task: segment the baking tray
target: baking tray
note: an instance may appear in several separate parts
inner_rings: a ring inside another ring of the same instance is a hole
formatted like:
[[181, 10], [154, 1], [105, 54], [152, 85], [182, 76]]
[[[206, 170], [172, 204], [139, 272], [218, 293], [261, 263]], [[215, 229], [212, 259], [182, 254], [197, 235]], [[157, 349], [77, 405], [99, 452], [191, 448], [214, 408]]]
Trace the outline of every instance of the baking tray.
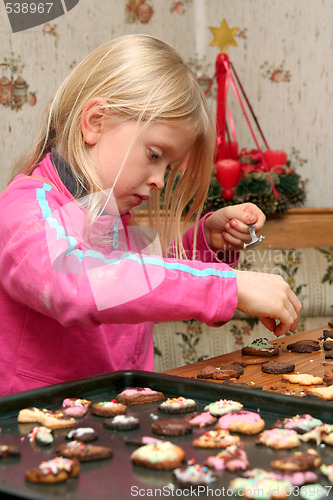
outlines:
[[[119, 371], [19, 393], [0, 398], [0, 443], [16, 445], [21, 450], [21, 457], [0, 459], [0, 487], [1, 499], [11, 499], [15, 498], [41, 500], [65, 499], [70, 500], [99, 500], [144, 498], [173, 496], [183, 498], [171, 471], [160, 471], [132, 465], [130, 456], [135, 447], [125, 444], [125, 438], [135, 438], [152, 434], [151, 427], [157, 416], [163, 419], [171, 417], [158, 411], [159, 402], [128, 407], [128, 413], [140, 417], [140, 428], [132, 431], [114, 431], [103, 428], [104, 418], [89, 414], [78, 420], [78, 426], [91, 426], [97, 431], [99, 438], [95, 443], [112, 447], [114, 455], [111, 459], [81, 464], [81, 471], [78, 478], [61, 484], [53, 485], [32, 484], [25, 481], [24, 476], [26, 470], [36, 466], [41, 462], [55, 457], [55, 449], [64, 442], [68, 430], [55, 431], [55, 440], [51, 447], [32, 446], [27, 435], [33, 424], [17, 424], [17, 416], [20, 409], [33, 406], [54, 410], [59, 409], [65, 397], [86, 398], [93, 403], [114, 398], [123, 389], [131, 387], [149, 387], [163, 392], [166, 397], [191, 397], [197, 401], [200, 412], [207, 403], [223, 398], [238, 400], [243, 403], [245, 409], [259, 411], [268, 429], [277, 418], [291, 417], [297, 414], [309, 413], [328, 423], [333, 423], [333, 407], [332, 403], [309, 397], [302, 398], [266, 392], [255, 389], [186, 378], [140, 371]], [[251, 467], [268, 467], [272, 459], [288, 454], [287, 450], [278, 451], [255, 445], [256, 436], [242, 436]], [[187, 460], [193, 459], [198, 463], [204, 463], [207, 456], [217, 454], [219, 450], [198, 449], [193, 447], [192, 440], [202, 433], [204, 429], [194, 429], [192, 434], [178, 437], [165, 438], [184, 448]], [[200, 498], [212, 498], [212, 489], [221, 494], [222, 488], [227, 489], [231, 479], [241, 473], [217, 472], [217, 481], [209, 485], [210, 489], [200, 494]], [[324, 463], [333, 464], [333, 447], [317, 447]], [[177, 491], [163, 490], [170, 482], [174, 484]], [[318, 474], [323, 487], [328, 485], [327, 479]], [[302, 443], [298, 450], [305, 451], [310, 445]], [[288, 498], [301, 498], [296, 493]], [[329, 492], [325, 498], [333, 498]]]

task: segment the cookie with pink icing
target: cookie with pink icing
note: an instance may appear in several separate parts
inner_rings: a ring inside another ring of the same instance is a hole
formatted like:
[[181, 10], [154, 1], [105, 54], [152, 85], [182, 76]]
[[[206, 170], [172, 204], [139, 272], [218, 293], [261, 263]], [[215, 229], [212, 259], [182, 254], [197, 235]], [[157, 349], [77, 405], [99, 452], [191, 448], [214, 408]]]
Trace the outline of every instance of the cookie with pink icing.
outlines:
[[117, 415], [124, 415], [127, 411], [127, 405], [120, 403], [115, 399], [108, 401], [103, 401], [92, 404], [91, 411], [94, 415], [106, 417], [114, 417]]
[[250, 435], [258, 433], [262, 431], [265, 425], [265, 421], [262, 419], [258, 413], [244, 410], [241, 410], [237, 412], [231, 412], [221, 416], [219, 419], [216, 427], [222, 429], [230, 430], [232, 432], [237, 432]]
[[220, 429], [206, 431], [201, 435], [197, 438], [192, 441], [193, 447], [206, 448], [225, 448], [236, 444], [240, 442], [239, 436], [235, 436], [231, 435], [229, 431]]
[[250, 470], [244, 471], [243, 476], [250, 478], [263, 478], [272, 479], [280, 481], [286, 481], [290, 482], [294, 486], [301, 486], [305, 484], [316, 483], [318, 480], [318, 476], [313, 471], [293, 472], [277, 472], [263, 469], [259, 468], [255, 468]]
[[162, 392], [153, 390], [147, 387], [136, 387], [134, 388], [129, 388], [121, 392], [116, 398], [118, 402], [128, 405], [144, 404], [157, 401], [164, 399], [164, 395]]
[[223, 470], [235, 471], [236, 470], [245, 470], [249, 466], [249, 462], [245, 451], [242, 443], [237, 443], [236, 445], [230, 446], [221, 451], [215, 456], [209, 456], [205, 463], [208, 466], [220, 471]]
[[193, 427], [198, 427], [202, 428], [213, 424], [216, 423], [217, 419], [208, 411], [204, 411], [204, 412], [188, 418], [188, 420], [189, 424]]
[[[288, 498], [293, 489], [292, 485], [289, 481], [277, 480], [270, 477], [254, 477], [252, 478], [241, 477], [233, 479], [230, 483], [228, 491], [232, 490], [235, 495], [238, 496], [238, 492], [242, 491], [246, 492], [246, 498], [251, 499], [255, 499], [259, 498], [268, 499], [273, 498], [282, 500]], [[258, 495], [259, 491], [260, 498]]]
[[113, 453], [110, 447], [90, 444], [86, 444], [80, 441], [73, 440], [67, 443], [62, 444], [57, 448], [56, 453], [61, 457], [72, 459], [76, 458], [81, 462], [100, 460], [111, 458]]
[[266, 430], [261, 433], [258, 437], [256, 444], [267, 446], [276, 449], [287, 449], [297, 447], [299, 446], [300, 442], [297, 432], [293, 430], [286, 429], [282, 429], [274, 428], [275, 429]]
[[85, 399], [71, 398], [65, 398], [63, 401], [62, 406], [62, 410], [60, 411], [63, 411], [64, 415], [76, 418], [81, 417], [83, 417], [87, 412], [91, 403], [91, 401]]
[[323, 424], [321, 420], [313, 417], [309, 414], [303, 414], [301, 415], [296, 415], [292, 417], [288, 418], [284, 418], [283, 420], [277, 420], [272, 426], [272, 427], [289, 429], [294, 430], [300, 434], [304, 434], [310, 431], [316, 427]]
[[204, 408], [205, 411], [209, 411], [210, 414], [217, 417], [233, 411], [237, 411], [242, 409], [244, 407], [243, 406], [240, 402], [231, 400], [223, 399], [221, 399], [211, 403]]

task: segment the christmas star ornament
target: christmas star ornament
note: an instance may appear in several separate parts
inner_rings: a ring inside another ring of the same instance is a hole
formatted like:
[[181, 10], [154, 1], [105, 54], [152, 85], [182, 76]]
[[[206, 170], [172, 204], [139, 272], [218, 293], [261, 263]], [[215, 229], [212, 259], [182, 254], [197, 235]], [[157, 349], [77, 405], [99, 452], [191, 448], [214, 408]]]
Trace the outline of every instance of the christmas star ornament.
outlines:
[[217, 27], [209, 27], [214, 36], [214, 37], [210, 43], [210, 45], [218, 45], [222, 53], [225, 52], [229, 45], [238, 46], [237, 42], [235, 41], [234, 36], [237, 32], [239, 28], [236, 27], [230, 28], [227, 23], [224, 18], [221, 23], [220, 27], [216, 28]]

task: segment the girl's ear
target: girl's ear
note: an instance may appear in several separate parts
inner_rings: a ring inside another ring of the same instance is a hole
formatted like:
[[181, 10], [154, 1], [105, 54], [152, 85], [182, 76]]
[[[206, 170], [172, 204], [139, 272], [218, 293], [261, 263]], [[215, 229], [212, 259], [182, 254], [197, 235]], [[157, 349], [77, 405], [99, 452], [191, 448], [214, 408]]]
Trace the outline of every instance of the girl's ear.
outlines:
[[102, 132], [103, 128], [104, 120], [109, 117], [109, 110], [108, 103], [104, 99], [100, 98], [91, 98], [84, 106], [81, 115], [81, 129], [84, 139], [87, 144], [92, 146], [96, 144]]

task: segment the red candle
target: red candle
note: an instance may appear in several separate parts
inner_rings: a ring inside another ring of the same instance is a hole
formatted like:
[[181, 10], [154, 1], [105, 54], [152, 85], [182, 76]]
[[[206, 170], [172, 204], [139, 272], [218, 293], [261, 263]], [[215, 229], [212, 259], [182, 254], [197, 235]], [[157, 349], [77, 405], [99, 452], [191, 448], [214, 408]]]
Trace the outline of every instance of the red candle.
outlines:
[[268, 150], [263, 153], [263, 155], [265, 160], [269, 168], [272, 168], [277, 165], [286, 165], [287, 159], [287, 154], [283, 151]]
[[225, 159], [223, 160], [219, 160], [216, 164], [216, 173], [217, 179], [220, 184], [222, 188], [222, 197], [226, 200], [231, 200], [234, 195], [232, 188], [236, 187], [238, 183], [240, 175], [240, 162], [232, 159]]
[[237, 141], [226, 141], [224, 145], [223, 159], [224, 158], [237, 160], [238, 158], [238, 145]]

